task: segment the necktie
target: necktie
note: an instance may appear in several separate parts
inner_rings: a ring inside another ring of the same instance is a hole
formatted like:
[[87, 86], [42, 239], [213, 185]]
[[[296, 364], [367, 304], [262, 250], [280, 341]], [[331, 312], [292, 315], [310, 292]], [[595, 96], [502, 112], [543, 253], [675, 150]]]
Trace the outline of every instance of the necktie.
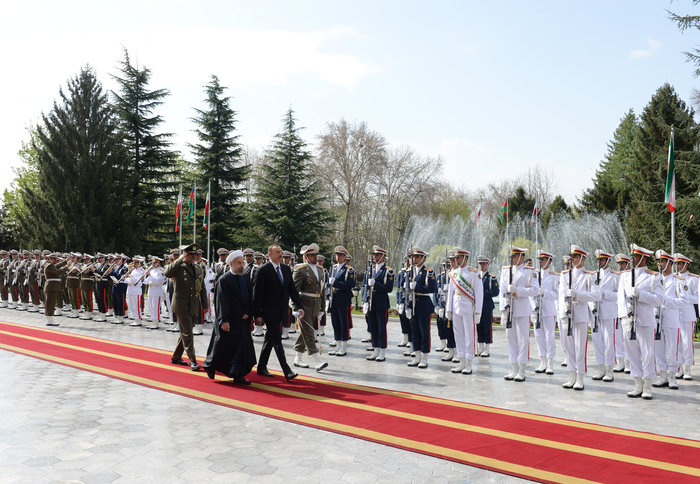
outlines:
[[277, 266], [277, 273], [280, 279], [280, 282], [283, 283], [283, 277], [279, 266]]

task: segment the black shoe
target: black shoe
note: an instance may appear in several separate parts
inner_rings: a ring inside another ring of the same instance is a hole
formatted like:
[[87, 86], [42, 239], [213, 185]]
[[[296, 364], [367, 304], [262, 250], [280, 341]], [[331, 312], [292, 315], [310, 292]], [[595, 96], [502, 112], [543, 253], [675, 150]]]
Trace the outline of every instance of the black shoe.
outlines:
[[285, 378], [287, 381], [291, 381], [292, 380], [298, 376], [298, 374], [292, 371], [289, 373], [285, 374]]
[[257, 372], [258, 375], [269, 377], [274, 377], [274, 374], [273, 374], [266, 369], [258, 369]]
[[205, 367], [205, 371], [206, 371], [208, 377], [213, 380], [215, 379], [215, 371], [213, 368], [209, 367]]
[[245, 377], [235, 377], [233, 378], [233, 382], [234, 384], [245, 385], [251, 385], [251, 381], [247, 380]]
[[171, 358], [171, 363], [173, 364], [185, 366], [188, 366], [188, 363], [186, 362], [181, 358], [178, 360]]
[[195, 361], [191, 361], [189, 365], [191, 371], [199, 371], [201, 368], [199, 364]]

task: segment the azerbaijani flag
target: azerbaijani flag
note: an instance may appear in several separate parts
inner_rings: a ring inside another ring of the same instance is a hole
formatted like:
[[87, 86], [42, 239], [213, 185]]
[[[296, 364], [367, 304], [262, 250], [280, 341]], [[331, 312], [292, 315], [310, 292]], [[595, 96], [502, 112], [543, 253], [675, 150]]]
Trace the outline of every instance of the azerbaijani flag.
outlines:
[[481, 210], [482, 204], [481, 199], [480, 201], [477, 212], [476, 217], [476, 224], [474, 225], [478, 226], [478, 222], [479, 218], [481, 215]]
[[665, 196], [665, 201], [671, 213], [675, 210], [676, 206], [675, 185], [675, 175], [674, 152], [674, 134], [672, 126], [669, 146], [668, 161], [667, 176]]
[[538, 202], [536, 198], [531, 218], [530, 224], [531, 226], [534, 225], [535, 218], [538, 212]]
[[507, 214], [508, 206], [508, 200], [507, 197], [500, 212], [500, 221], [501, 223], [505, 223]]
[[186, 223], [189, 223], [191, 217], [192, 217], [194, 209], [194, 188], [193, 188], [190, 194], [188, 204], [188, 212], [186, 218]]
[[182, 186], [180, 186], [180, 189], [177, 202], [176, 211], [176, 220], [175, 231], [176, 233], [180, 230], [179, 224], [180, 214], [182, 206]]
[[210, 215], [209, 217], [210, 207], [210, 192], [208, 188], [207, 194], [204, 211], [204, 218], [203, 225], [205, 230], [208, 230]]

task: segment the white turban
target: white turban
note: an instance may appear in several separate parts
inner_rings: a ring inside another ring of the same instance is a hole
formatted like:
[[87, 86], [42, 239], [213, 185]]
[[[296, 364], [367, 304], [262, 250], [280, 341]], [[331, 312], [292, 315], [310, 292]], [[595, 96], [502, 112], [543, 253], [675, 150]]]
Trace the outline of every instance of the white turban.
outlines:
[[230, 252], [226, 259], [226, 264], [230, 264], [237, 258], [243, 258], [244, 256], [242, 251], [240, 250], [237, 250]]

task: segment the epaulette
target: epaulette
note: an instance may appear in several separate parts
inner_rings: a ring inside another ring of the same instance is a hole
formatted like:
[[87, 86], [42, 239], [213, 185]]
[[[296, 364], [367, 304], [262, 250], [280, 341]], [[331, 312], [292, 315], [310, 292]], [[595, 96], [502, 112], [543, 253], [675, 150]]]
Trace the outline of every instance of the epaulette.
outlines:
[[620, 273], [621, 272], [617, 271], [611, 269], [611, 273], [619, 275]]
[[558, 276], [562, 273], [553, 272], [555, 271], [550, 271], [550, 274], [556, 276]]
[[584, 270], [584, 273], [589, 274], [595, 274], [596, 272], [597, 271], [592, 271]]
[[620, 272], [620, 274], [625, 273], [631, 272], [630, 271], [630, 269], [626, 269], [626, 270]]
[[389, 267], [386, 267], [387, 271], [393, 272], [393, 269]]
[[691, 276], [696, 277], [700, 277], [700, 276], [695, 274], [689, 273], [687, 273]]
[[473, 267], [469, 266], [471, 267], [468, 267], [468, 270], [472, 272], [479, 272], [477, 268]]
[[562, 270], [560, 274], [568, 274], [570, 270], [568, 269], [564, 270]]
[[676, 278], [681, 280], [685, 280], [686, 279], [682, 276], [678, 274], [673, 274]]
[[307, 266], [307, 263], [300, 263], [302, 264], [298, 264], [297, 267], [298, 268], [303, 268]]
[[508, 266], [504, 266], [501, 268], [505, 269], [509, 269], [511, 267], [509, 264]]
[[658, 272], [653, 271], [649, 269], [646, 269], [645, 272], [649, 274], [658, 275]]

